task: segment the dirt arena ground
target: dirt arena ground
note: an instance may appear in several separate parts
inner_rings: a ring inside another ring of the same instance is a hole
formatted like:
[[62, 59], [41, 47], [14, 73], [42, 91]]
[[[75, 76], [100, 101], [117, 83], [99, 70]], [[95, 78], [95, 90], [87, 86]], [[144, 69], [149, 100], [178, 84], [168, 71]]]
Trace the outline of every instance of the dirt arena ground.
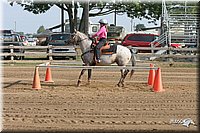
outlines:
[[[155, 66], [161, 67], [162, 78], [162, 82], [165, 92], [154, 93], [151, 87], [147, 85], [148, 76], [149, 70], [137, 70], [132, 78], [133, 79], [126, 78], [126, 86], [122, 88], [115, 86], [118, 81], [121, 72], [114, 70], [94, 70], [93, 72], [92, 81], [90, 85], [87, 84], [87, 76], [83, 76], [83, 81], [80, 87], [76, 87], [76, 81], [80, 72], [80, 69], [51, 68], [52, 77], [55, 83], [45, 83], [44, 80], [46, 68], [39, 68], [39, 72], [42, 89], [38, 90], [32, 89], [32, 85], [34, 72], [34, 65], [30, 66], [25, 65], [17, 66], [18, 65], [11, 66], [7, 65], [3, 67], [2, 85], [3, 99], [3, 111], [2, 118], [4, 131], [95, 131], [159, 131], [163, 130], [182, 131], [198, 131], [198, 109], [199, 111], [198, 102], [198, 71], [197, 66], [193, 63], [176, 63], [171, 67], [166, 63], [154, 62]], [[184, 126], [183, 121], [187, 118], [191, 118], [194, 124], [190, 123], [189, 127]], [[148, 67], [148, 63], [139, 63], [138, 66], [144, 65]]]

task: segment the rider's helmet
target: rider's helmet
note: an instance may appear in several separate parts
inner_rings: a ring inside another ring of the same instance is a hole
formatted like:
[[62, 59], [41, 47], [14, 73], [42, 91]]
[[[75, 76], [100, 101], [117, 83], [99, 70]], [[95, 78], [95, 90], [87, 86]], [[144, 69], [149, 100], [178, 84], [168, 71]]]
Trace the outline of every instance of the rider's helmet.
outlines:
[[100, 19], [99, 22], [100, 24], [104, 24], [104, 25], [108, 24], [107, 20], [105, 19]]

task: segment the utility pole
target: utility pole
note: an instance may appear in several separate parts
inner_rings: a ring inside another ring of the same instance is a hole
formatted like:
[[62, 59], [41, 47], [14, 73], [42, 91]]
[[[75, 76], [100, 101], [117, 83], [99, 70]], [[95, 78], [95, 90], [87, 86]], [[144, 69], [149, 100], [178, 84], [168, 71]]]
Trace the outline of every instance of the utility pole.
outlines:
[[14, 21], [14, 29], [16, 33], [16, 21]]
[[115, 0], [114, 1], [114, 25], [116, 26], [117, 21], [116, 23], [117, 19], [116, 21], [117, 18], [117, 16], [116, 5]]
[[116, 23], [117, 19], [116, 21], [117, 17], [116, 7], [115, 5], [114, 17], [114, 23], [116, 27]]
[[133, 31], [133, 18], [131, 18], [131, 31]]
[[84, 32], [87, 36], [88, 35], [89, 25], [89, 1], [87, 1], [89, 0], [85, 1], [84, 6], [85, 9], [84, 14]]
[[64, 9], [62, 8], [64, 8], [62, 3], [61, 14], [61, 32], [64, 32]]

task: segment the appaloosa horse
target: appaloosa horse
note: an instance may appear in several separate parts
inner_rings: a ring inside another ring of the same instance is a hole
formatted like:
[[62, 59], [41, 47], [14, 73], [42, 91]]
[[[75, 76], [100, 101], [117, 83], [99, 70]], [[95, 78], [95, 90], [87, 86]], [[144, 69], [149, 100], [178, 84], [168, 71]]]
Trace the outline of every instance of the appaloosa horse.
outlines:
[[[69, 40], [69, 42], [74, 44], [79, 45], [82, 53], [81, 57], [84, 64], [85, 65], [83, 66], [105, 65], [103, 66], [108, 65], [115, 63], [119, 66], [125, 66], [129, 63], [130, 59], [132, 63], [132, 66], [135, 66], [136, 62], [136, 57], [133, 55], [135, 54], [134, 49], [130, 49], [121, 45], [114, 45], [115, 47], [115, 52], [112, 54], [104, 54], [102, 53], [100, 57], [101, 61], [101, 62], [96, 64], [94, 61], [94, 49], [91, 48], [92, 42], [85, 34], [78, 31], [75, 31]], [[119, 81], [117, 85], [120, 87], [120, 83], [121, 84], [123, 88], [124, 84], [124, 80], [127, 75], [129, 71], [128, 69], [121, 69], [121, 76]], [[90, 83], [92, 69], [82, 69], [81, 74], [80, 72], [79, 78], [77, 84], [77, 86], [79, 86], [81, 82], [81, 78], [85, 71], [88, 70], [88, 83]], [[133, 75], [134, 71], [132, 68], [130, 77]]]

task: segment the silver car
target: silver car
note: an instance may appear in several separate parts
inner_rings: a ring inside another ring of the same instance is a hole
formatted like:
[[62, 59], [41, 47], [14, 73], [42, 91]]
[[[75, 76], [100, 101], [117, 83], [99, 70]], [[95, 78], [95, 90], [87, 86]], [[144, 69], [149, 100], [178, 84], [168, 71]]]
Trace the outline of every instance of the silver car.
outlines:
[[[75, 49], [73, 45], [67, 45], [67, 43], [66, 43], [70, 38], [70, 33], [54, 33], [50, 35], [48, 39], [48, 43], [49, 49], [48, 48], [47, 53], [51, 54], [52, 53], [52, 55], [53, 59], [61, 57], [64, 58], [69, 57], [67, 58], [71, 58], [75, 60], [77, 56], [77, 51], [76, 53]], [[50, 47], [52, 47], [52, 51], [51, 53], [50, 51]]]

